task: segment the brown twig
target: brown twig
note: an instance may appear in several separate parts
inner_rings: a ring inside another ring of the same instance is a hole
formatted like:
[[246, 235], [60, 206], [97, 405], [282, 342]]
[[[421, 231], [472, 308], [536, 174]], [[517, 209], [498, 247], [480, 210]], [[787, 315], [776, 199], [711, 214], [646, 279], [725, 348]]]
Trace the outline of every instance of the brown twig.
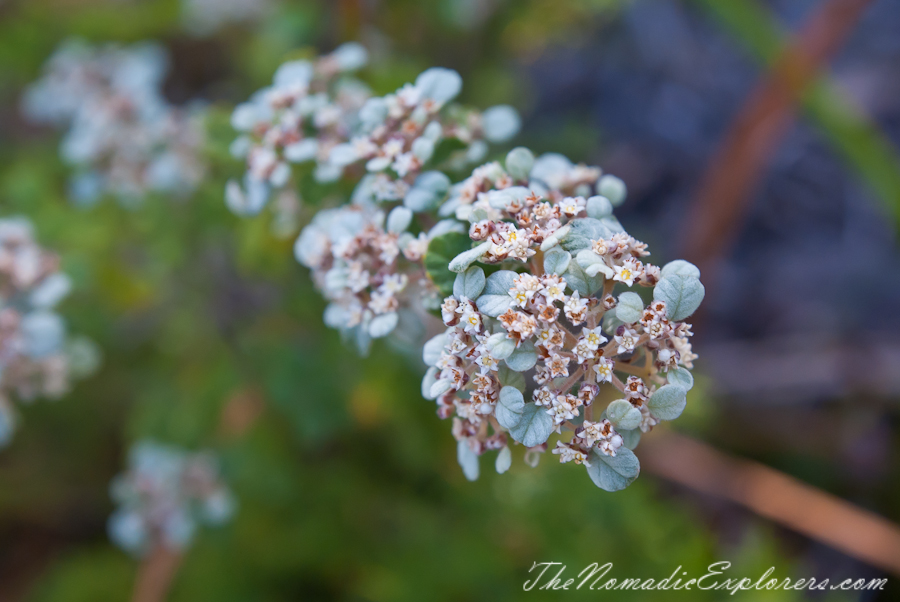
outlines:
[[735, 502], [762, 516], [876, 567], [900, 576], [900, 527], [884, 518], [804, 483], [790, 476], [758, 463], [731, 457], [702, 442], [670, 432], [660, 432], [658, 436], [650, 437], [637, 450], [646, 471], [700, 492]]
[[695, 263], [706, 273], [704, 280], [712, 280], [715, 259], [724, 253], [735, 236], [751, 199], [751, 194], [769, 159], [791, 122], [795, 105], [819, 71], [836, 54], [871, 0], [830, 0], [821, 5], [792, 43], [788, 45], [767, 76], [750, 95], [734, 120], [721, 146], [708, 167], [695, 201], [689, 212], [691, 230], [685, 240], [684, 256]]
[[166, 598], [184, 555], [173, 551], [163, 546], [158, 546], [141, 562], [131, 602], [163, 602]]

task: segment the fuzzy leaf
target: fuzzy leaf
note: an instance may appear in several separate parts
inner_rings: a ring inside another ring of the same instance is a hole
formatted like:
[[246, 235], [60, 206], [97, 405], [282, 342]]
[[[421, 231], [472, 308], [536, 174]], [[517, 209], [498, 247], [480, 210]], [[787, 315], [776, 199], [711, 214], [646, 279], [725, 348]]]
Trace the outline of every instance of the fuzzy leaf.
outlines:
[[511, 452], [508, 446], [504, 446], [498, 454], [495, 464], [495, 468], [498, 474], [503, 474], [510, 468], [512, 460]]
[[457, 458], [465, 476], [470, 481], [474, 481], [478, 479], [480, 470], [478, 456], [465, 440], [458, 441]]
[[498, 368], [498, 379], [502, 387], [509, 386], [513, 387], [524, 393], [526, 386], [526, 382], [524, 374], [514, 371], [504, 364], [501, 364]]
[[458, 273], [462, 272], [468, 268], [473, 263], [486, 253], [490, 248], [491, 242], [485, 242], [477, 246], [461, 253], [451, 260], [448, 267], [450, 271]]
[[623, 430], [616, 430], [623, 437], [623, 445], [629, 449], [634, 450], [638, 445], [641, 439], [642, 432], [637, 427], [636, 429], [621, 431]]
[[564, 274], [572, 258], [571, 254], [559, 247], [554, 247], [547, 251], [544, 257], [544, 271], [549, 274], [556, 274], [560, 275]]
[[469, 299], [474, 300], [478, 298], [485, 286], [485, 275], [483, 270], [477, 266], [471, 266], [465, 271], [458, 274], [454, 282], [453, 289], [453, 293], [455, 297], [460, 298], [465, 297]]
[[505, 386], [501, 390], [495, 410], [495, 415], [500, 425], [508, 429], [514, 428], [521, 420], [525, 408], [525, 404], [522, 392], [515, 388], [510, 386]]
[[492, 357], [498, 360], [508, 359], [516, 349], [515, 341], [511, 339], [503, 332], [491, 336], [485, 341], [485, 345]]
[[637, 428], [640, 424], [642, 419], [641, 411], [624, 399], [619, 399], [610, 403], [606, 410], [606, 417], [613, 425], [617, 430], [629, 430]]
[[447, 333], [442, 333], [430, 339], [423, 345], [423, 361], [428, 366], [434, 366], [438, 361], [447, 342]]
[[579, 265], [577, 261], [572, 261], [569, 265], [564, 277], [567, 283], [571, 289], [578, 291], [581, 297], [589, 297], [603, 285], [604, 279], [602, 273], [592, 277], [586, 274], [584, 269]]
[[688, 276], [700, 279], [700, 270], [693, 264], [684, 260], [675, 260], [668, 263], [661, 269], [661, 277], [665, 278], [671, 275], [675, 275]]
[[686, 391], [682, 386], [674, 384], [668, 384], [663, 386], [652, 394], [648, 403], [648, 406], [654, 416], [662, 420], [674, 420], [680, 416], [686, 406]]
[[623, 322], [628, 324], [636, 322], [640, 319], [644, 308], [642, 300], [638, 294], [633, 292], [622, 292], [618, 298], [618, 303], [615, 309], [617, 318]]
[[509, 429], [512, 437], [517, 441], [528, 447], [533, 447], [545, 443], [553, 431], [553, 420], [544, 407], [534, 405], [533, 403], [529, 403], [524, 406], [520, 421], [513, 428]]
[[601, 219], [612, 215], [613, 207], [609, 199], [603, 196], [592, 196], [587, 200], [586, 209], [588, 216], [595, 219]]
[[427, 371], [422, 381], [421, 389], [423, 399], [432, 400], [437, 397], [431, 395], [431, 389], [437, 381], [438, 370], [434, 367], [430, 367]]
[[563, 248], [571, 253], [576, 253], [583, 249], [590, 248], [592, 241], [610, 237], [613, 233], [600, 221], [593, 218], [579, 218], [569, 223], [570, 229], [566, 235], [560, 239], [560, 244]]
[[396, 312], [392, 312], [377, 316], [370, 321], [368, 331], [369, 335], [373, 338], [380, 338], [386, 336], [395, 329], [400, 318]]
[[517, 372], [525, 372], [533, 368], [537, 361], [537, 355], [534, 348], [534, 344], [530, 341], [524, 341], [505, 361], [508, 367]]
[[667, 374], [667, 380], [669, 384], [674, 384], [683, 387], [685, 391], [689, 391], [693, 387], [694, 379], [690, 371], [682, 367], [677, 367], [669, 370]]
[[612, 492], [623, 490], [636, 480], [640, 472], [640, 465], [638, 459], [631, 450], [624, 446], [619, 448], [615, 457], [606, 455], [596, 449], [592, 450], [590, 457], [591, 466], [587, 467], [587, 471], [594, 484], [605, 491]]
[[660, 280], [654, 289], [654, 299], [665, 301], [668, 318], [675, 321], [683, 320], [695, 312], [704, 298], [705, 289], [698, 278], [673, 274]]
[[491, 317], [497, 317], [509, 309], [512, 305], [513, 300], [509, 293], [510, 288], [513, 286], [513, 281], [518, 275], [514, 272], [506, 270], [501, 270], [487, 277], [483, 293], [476, 301], [479, 311]]

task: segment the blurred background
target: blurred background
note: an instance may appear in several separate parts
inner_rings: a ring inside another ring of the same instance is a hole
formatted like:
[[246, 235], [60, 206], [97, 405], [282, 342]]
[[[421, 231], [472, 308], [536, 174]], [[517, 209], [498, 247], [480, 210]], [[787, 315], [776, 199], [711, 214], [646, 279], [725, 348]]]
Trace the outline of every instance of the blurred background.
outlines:
[[[698, 577], [714, 560], [732, 561], [731, 576], [756, 578], [772, 565], [779, 577], [867, 578], [897, 575], [900, 555], [872, 561], [827, 539], [848, 512], [861, 508], [884, 517], [885, 538], [900, 519], [900, 249], [900, 3], [889, 0], [449, 0], [193, 1], [161, 0], [0, 0], [0, 214], [29, 216], [43, 245], [57, 252], [75, 287], [60, 309], [72, 331], [91, 337], [104, 352], [102, 368], [63, 399], [22, 406], [22, 427], [0, 457], [0, 600], [97, 602], [131, 597], [139, 563], [107, 541], [108, 483], [125, 465], [128, 446], [142, 437], [217, 452], [240, 507], [232, 524], [201, 532], [177, 572], [169, 598], [174, 601], [419, 600], [517, 600], [532, 563], [553, 560], [575, 567], [612, 561], [618, 577], [666, 577], [680, 565]], [[664, 444], [636, 449], [645, 471], [634, 485], [614, 495], [598, 490], [581, 471], [545, 458], [535, 470], [516, 461], [508, 474], [466, 482], [456, 462], [454, 439], [419, 392], [420, 360], [382, 345], [362, 360], [320, 321], [324, 303], [291, 253], [292, 238], [272, 234], [268, 218], [239, 219], [223, 206], [223, 182], [244, 170], [228, 153], [230, 110], [269, 82], [276, 67], [299, 50], [325, 52], [347, 40], [360, 40], [374, 56], [365, 78], [383, 95], [432, 64], [454, 68], [464, 76], [463, 101], [474, 105], [513, 104], [524, 118], [518, 144], [602, 167], [627, 182], [630, 197], [617, 214], [628, 232], [649, 244], [658, 265], [682, 256], [702, 267], [708, 297], [694, 320], [697, 380], [684, 416], [670, 427], [707, 450], [680, 469], [660, 461]], [[21, 94], [60, 42], [74, 36], [98, 43], [157, 40], [170, 54], [165, 96], [175, 105], [202, 101], [207, 107], [209, 177], [189, 199], [150, 196], [133, 208], [108, 199], [86, 208], [66, 200], [67, 168], [59, 158], [59, 132], [29, 124], [20, 113]], [[813, 487], [811, 497], [835, 495], [850, 503], [797, 529], [777, 516], [760, 517], [752, 500], [779, 496], [763, 479], [716, 491], [713, 461], [741, 457], [740, 468], [767, 466]], [[900, 583], [892, 576], [883, 592], [816, 595], [827, 600], [900, 600]], [[799, 592], [750, 592], [733, 598], [786, 600], [811, 597]], [[726, 599], [727, 592], [667, 592], [672, 599]], [[601, 596], [584, 592], [529, 592], [542, 600]], [[643, 600], [647, 594], [620, 591], [621, 599]]]

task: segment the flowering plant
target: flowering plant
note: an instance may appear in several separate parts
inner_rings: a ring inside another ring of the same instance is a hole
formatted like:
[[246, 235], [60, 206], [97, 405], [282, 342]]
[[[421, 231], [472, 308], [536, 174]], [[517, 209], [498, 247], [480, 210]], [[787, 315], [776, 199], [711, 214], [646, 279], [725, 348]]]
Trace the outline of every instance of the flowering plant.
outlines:
[[[705, 294], [696, 267], [681, 260], [660, 267], [644, 262], [648, 246], [627, 234], [611, 212], [625, 197], [625, 184], [598, 169], [572, 164], [557, 154], [537, 159], [525, 148], [511, 150], [504, 167], [495, 162], [476, 169], [472, 176], [455, 187], [440, 211], [470, 221], [468, 233], [472, 247], [454, 257], [446, 267], [456, 274], [452, 291], [440, 307], [446, 330], [425, 344], [423, 359], [430, 367], [423, 381], [423, 396], [436, 401], [440, 418], [454, 416], [453, 433], [458, 441], [458, 458], [468, 479], [478, 478], [480, 454], [497, 449], [496, 469], [502, 473], [510, 466], [509, 438], [527, 447], [526, 461], [534, 465], [552, 433], [570, 432], [567, 440], [559, 439], [553, 452], [561, 461], [585, 465], [594, 483], [611, 492], [625, 487], [637, 477], [640, 464], [630, 449], [661, 420], [673, 420], [683, 412], [692, 380], [691, 326], [682, 321], [696, 310]], [[621, 288], [652, 290], [652, 300], [646, 305], [639, 293]], [[600, 401], [610, 402], [600, 411]]]
[[67, 391], [72, 378], [86, 376], [97, 367], [98, 355], [94, 345], [86, 339], [76, 338], [66, 341], [65, 321], [52, 309], [71, 289], [70, 279], [60, 271], [57, 256], [41, 248], [35, 240], [30, 222], [21, 218], [0, 218], [0, 445], [8, 444], [15, 428], [16, 418], [12, 403], [12, 396], [27, 402], [41, 396], [58, 399]]
[[191, 453], [176, 447], [162, 445], [151, 441], [142, 441], [131, 449], [129, 470], [115, 478], [111, 485], [111, 495], [120, 506], [109, 519], [108, 528], [111, 539], [124, 549], [140, 556], [159, 547], [175, 550], [183, 549], [191, 542], [198, 523], [217, 525], [228, 521], [235, 513], [236, 503], [229, 489], [221, 482], [218, 466], [214, 456], [208, 452]]
[[166, 71], [166, 53], [156, 44], [140, 44], [129, 47], [111, 45], [95, 49], [80, 40], [70, 40], [62, 45], [47, 62], [44, 76], [27, 90], [23, 100], [23, 110], [32, 121], [69, 128], [59, 148], [63, 159], [77, 169], [70, 183], [70, 196], [78, 203], [92, 203], [108, 192], [126, 203], [138, 201], [151, 191], [183, 196], [191, 192], [204, 176], [205, 168], [200, 152], [204, 137], [200, 114], [170, 105], [161, 94], [162, 81]]

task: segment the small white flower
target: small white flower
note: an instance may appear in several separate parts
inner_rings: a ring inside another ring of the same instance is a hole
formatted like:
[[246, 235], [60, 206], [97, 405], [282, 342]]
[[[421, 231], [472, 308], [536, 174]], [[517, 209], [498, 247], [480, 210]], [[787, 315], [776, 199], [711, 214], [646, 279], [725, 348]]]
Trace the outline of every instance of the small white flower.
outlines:
[[615, 267], [615, 274], [612, 280], [622, 282], [628, 286], [633, 286], [634, 280], [640, 276], [642, 272], [642, 267], [639, 261], [629, 258], [622, 263], [624, 264]]
[[551, 452], [554, 454], [560, 455], [560, 463], [567, 463], [573, 461], [577, 464], [582, 464], [586, 466], [590, 466], [588, 459], [588, 455], [582, 450], [574, 446], [558, 441], [557, 440], [556, 448]]
[[600, 358], [593, 367], [594, 372], [595, 371], [598, 383], [607, 382], [611, 382], [613, 375], [614, 361], [608, 358]]
[[602, 327], [597, 327], [593, 329], [584, 328], [582, 332], [582, 337], [593, 350], [595, 350], [599, 348], [601, 344], [605, 343], [609, 340], [602, 334]]
[[614, 338], [618, 346], [617, 355], [634, 351], [638, 340], [638, 335], [634, 330], [624, 327], [621, 335], [616, 335]]

